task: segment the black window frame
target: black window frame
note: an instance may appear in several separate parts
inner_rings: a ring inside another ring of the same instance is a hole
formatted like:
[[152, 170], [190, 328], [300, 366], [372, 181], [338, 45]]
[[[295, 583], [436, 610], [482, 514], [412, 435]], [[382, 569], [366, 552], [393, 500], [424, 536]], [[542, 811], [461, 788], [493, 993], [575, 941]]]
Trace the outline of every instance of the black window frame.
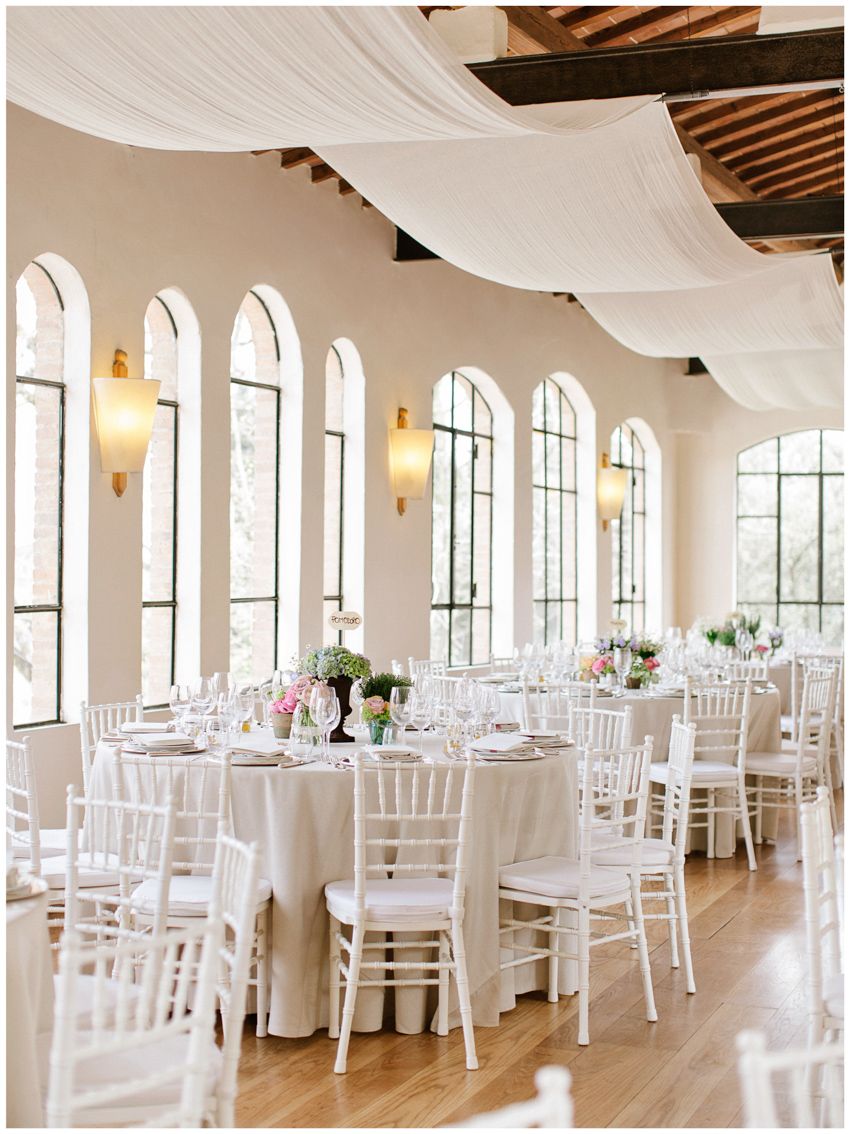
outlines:
[[[57, 515], [58, 532], [57, 537], [57, 602], [53, 604], [13, 604], [12, 650], [14, 667], [14, 617], [20, 614], [30, 614], [55, 613], [57, 642], [56, 653], [56, 675], [55, 716], [47, 719], [23, 723], [13, 722], [13, 729], [21, 730], [63, 723], [62, 704], [63, 683], [62, 679], [64, 638], [63, 633], [64, 591], [64, 492], [66, 449], [66, 404], [67, 388], [66, 383], [15, 374], [16, 387], [25, 384], [59, 390], [59, 455]], [[47, 278], [57, 299], [64, 320], [64, 303], [59, 289], [51, 273], [37, 261], [31, 261], [31, 265], [42, 271]]]
[[[536, 570], [532, 574], [532, 610], [535, 617], [539, 607], [543, 608], [543, 645], [549, 645], [549, 607], [558, 607], [559, 642], [564, 640], [564, 619], [565, 605], [573, 604], [573, 645], [578, 642], [578, 484], [577, 480], [578, 416], [574, 406], [558, 382], [547, 376], [534, 391], [542, 390], [543, 424], [542, 428], [534, 424], [534, 414], [532, 410], [532, 448], [535, 433], [543, 437], [543, 484], [535, 483], [534, 466], [532, 461], [532, 517], [534, 513], [534, 496], [541, 490], [544, 494], [544, 536], [542, 548], [533, 540], [532, 554], [539, 554], [542, 549], [544, 572], [544, 594], [539, 598], [534, 592]], [[572, 596], [563, 595], [564, 555], [563, 496], [572, 496], [571, 510], [573, 534], [573, 570], [574, 588]], [[557, 594], [550, 594], [549, 549], [550, 523], [550, 493], [557, 493], [560, 506], [557, 519], [558, 549], [558, 565]], [[547, 451], [548, 436], [558, 437], [559, 460], [557, 485], [549, 485], [549, 465]], [[564, 487], [563, 440], [573, 441], [573, 489]], [[558, 429], [549, 429], [547, 391], [551, 387], [558, 396]], [[565, 404], [572, 418], [573, 433], [565, 433], [563, 428]]]
[[[612, 573], [612, 609], [614, 618], [623, 619], [625, 609], [632, 616], [625, 619], [632, 634], [645, 630], [646, 612], [646, 553], [647, 519], [646, 506], [647, 498], [646, 449], [632, 426], [624, 421], [614, 429], [611, 438], [611, 466], [628, 470], [625, 494], [620, 516], [612, 522], [612, 567], [614, 559], [613, 541], [616, 535], [617, 557], [617, 571]], [[621, 535], [622, 529], [622, 515], [628, 505], [631, 518], [631, 536], [629, 549], [631, 589], [630, 595], [624, 597], [624, 560]], [[640, 517], [642, 531], [640, 571], [636, 571], [635, 552], [635, 517]], [[636, 471], [642, 473], [642, 510], [635, 510]], [[631, 448], [631, 459], [627, 462], [623, 460], [623, 443], [624, 431], [628, 431], [628, 438]], [[634, 614], [636, 606], [642, 610], [641, 626], [636, 625]], [[635, 581], [640, 578], [642, 598], [636, 600], [637, 587]], [[635, 452], [640, 452], [640, 464], [635, 461]], [[615, 453], [615, 437], [618, 447]]]
[[[335, 603], [339, 611], [344, 611], [344, 538], [345, 534], [344, 513], [345, 496], [344, 487], [346, 438], [344, 430], [333, 430], [326, 427], [324, 431], [325, 441], [325, 462], [327, 462], [327, 437], [336, 437], [339, 441], [339, 510], [337, 520], [338, 553], [337, 574], [337, 594], [323, 594], [323, 622], [327, 603]], [[345, 397], [345, 373], [342, 358], [336, 346], [332, 344], [330, 349], [336, 354], [343, 387], [343, 406]], [[343, 633], [340, 629], [337, 634], [337, 640], [340, 645], [343, 641]], [[323, 562], [323, 579], [326, 566]]]
[[[179, 400], [159, 398], [156, 407], [168, 408], [173, 418], [172, 503], [171, 593], [172, 598], [168, 600], [142, 600], [142, 609], [170, 609], [170, 663], [169, 684], [174, 685], [176, 678], [177, 585], [178, 563], [178, 489], [179, 481], [178, 470], [179, 448]], [[170, 309], [163, 299], [158, 295], [153, 297], [162, 305], [169, 319], [176, 343], [180, 341], [176, 322]], [[144, 705], [145, 710], [156, 710], [168, 707], [168, 702]], [[179, 393], [179, 362], [178, 364], [177, 384]]]
[[[274, 568], [275, 587], [273, 595], [229, 597], [230, 606], [248, 604], [271, 603], [273, 607], [274, 629], [274, 652], [272, 670], [278, 670], [280, 647], [280, 542], [281, 520], [281, 448], [282, 390], [279, 384], [273, 384], [238, 378], [231, 373], [230, 380], [231, 385], [237, 385], [269, 391], [275, 394], [275, 513]], [[265, 313], [272, 331], [276, 360], [279, 364], [281, 357], [279, 339], [275, 323], [267, 304], [253, 288], [247, 292], [259, 302]]]
[[[818, 607], [818, 632], [823, 633], [823, 611], [825, 607], [844, 607], [844, 601], [824, 601], [824, 482], [826, 478], [844, 477], [844, 471], [823, 470], [823, 432], [844, 432], [840, 428], [822, 429], [793, 430], [747, 447], [739, 452], [736, 459], [735, 538], [735, 584], [736, 606], [773, 607], [773, 625], [783, 625], [782, 610], [789, 607]], [[818, 477], [817, 590], [818, 600], [785, 600], [781, 599], [783, 578], [782, 541], [782, 481], [788, 477], [801, 478]], [[741, 589], [739, 551], [740, 542], [739, 533], [741, 519], [767, 519], [775, 521], [776, 565], [774, 595], [769, 602], [750, 597], [739, 597]], [[776, 515], [761, 513], [741, 513], [739, 483], [741, 478], [749, 476], [773, 476], [776, 480]], [[810, 472], [782, 471], [781, 442], [784, 438], [806, 433], [818, 435], [818, 471]], [[764, 472], [741, 470], [740, 465], [742, 456], [769, 443], [776, 445], [776, 470]]]
[[[493, 472], [495, 443], [492, 430], [493, 410], [474, 381], [461, 372], [451, 370], [451, 427], [433, 422], [433, 430], [451, 435], [451, 464], [449, 516], [449, 601], [445, 603], [434, 603], [433, 592], [434, 565], [433, 556], [434, 509], [432, 500], [432, 592], [431, 611], [448, 611], [448, 656], [445, 660], [450, 667], [473, 665], [474, 647], [475, 611], [487, 610], [487, 658], [492, 652], [492, 616], [493, 612], [492, 579], [493, 553]], [[469, 550], [469, 603], [454, 601], [456, 572], [455, 533], [456, 443], [459, 436], [469, 437], [472, 443], [470, 500], [471, 504]], [[487, 591], [489, 598], [487, 603], [476, 603], [477, 585], [475, 574], [475, 495], [489, 496], [488, 583]], [[452, 656], [452, 631], [456, 611], [470, 611], [469, 654], [464, 660]], [[471, 413], [470, 418], [472, 427], [469, 431], [455, 425], [456, 392], [458, 381], [466, 383], [470, 390]], [[489, 462], [489, 490], [476, 489], [476, 465], [479, 441], [487, 441], [490, 447]], [[475, 407], [477, 393], [490, 416], [490, 433], [476, 430]]]

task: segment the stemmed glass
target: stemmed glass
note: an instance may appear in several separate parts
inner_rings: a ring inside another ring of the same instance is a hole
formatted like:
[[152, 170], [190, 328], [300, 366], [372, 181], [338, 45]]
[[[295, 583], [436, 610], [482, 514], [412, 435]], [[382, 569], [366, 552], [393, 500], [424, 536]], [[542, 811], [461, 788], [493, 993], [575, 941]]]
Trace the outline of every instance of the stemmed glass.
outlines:
[[218, 736], [218, 746], [223, 752], [229, 746], [232, 728], [240, 718], [241, 708], [237, 698], [231, 692], [219, 692], [217, 700], [217, 708], [219, 725]]
[[322, 758], [324, 762], [330, 762], [329, 737], [331, 730], [335, 727], [334, 720], [339, 721], [340, 708], [335, 691], [324, 685], [317, 685], [312, 688], [310, 699], [310, 713], [322, 736]]
[[754, 641], [753, 635], [744, 627], [737, 630], [735, 637], [737, 647], [742, 661], [748, 660], [753, 647]]
[[357, 712], [357, 725], [362, 725], [362, 706], [365, 700], [363, 688], [363, 678], [357, 678], [352, 683], [351, 690], [349, 698], [350, 702], [355, 708]]
[[184, 684], [173, 684], [170, 689], [169, 704], [172, 712], [177, 722], [177, 727], [181, 730], [185, 729], [185, 716], [190, 711], [191, 697], [189, 687]]
[[245, 723], [254, 719], [256, 704], [256, 693], [253, 685], [246, 685], [238, 688], [235, 692], [235, 699], [238, 709], [238, 722], [243, 732]]
[[419, 735], [419, 754], [423, 754], [423, 733], [430, 725], [433, 719], [434, 707], [433, 701], [428, 695], [417, 688], [410, 699], [410, 715], [409, 722], [417, 731]]
[[624, 679], [631, 669], [632, 663], [632, 653], [630, 648], [626, 647], [615, 647], [613, 651], [613, 662], [615, 670], [619, 679], [619, 687], [621, 692], [625, 691]]
[[411, 722], [413, 694], [414, 690], [410, 687], [394, 686], [391, 691], [389, 705], [390, 716], [393, 722], [403, 731], [404, 727]]
[[490, 733], [501, 710], [501, 700], [497, 689], [487, 684], [478, 686], [478, 712], [486, 733]]
[[214, 694], [210, 680], [204, 677], [198, 677], [191, 685], [191, 709], [199, 718], [199, 737], [206, 737], [206, 725], [205, 718], [214, 704]]
[[467, 738], [468, 726], [475, 713], [475, 685], [471, 679], [464, 677], [456, 686], [452, 700], [452, 708], [456, 719], [460, 722], [465, 739]]

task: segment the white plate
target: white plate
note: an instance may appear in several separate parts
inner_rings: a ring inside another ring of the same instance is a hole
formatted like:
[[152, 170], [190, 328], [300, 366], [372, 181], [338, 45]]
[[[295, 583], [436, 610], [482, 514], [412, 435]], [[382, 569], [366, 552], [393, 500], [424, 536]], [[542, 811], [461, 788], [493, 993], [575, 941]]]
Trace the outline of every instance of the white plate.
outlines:
[[420, 753], [411, 747], [398, 745], [370, 745], [365, 748], [367, 755], [373, 760], [379, 762], [396, 762], [401, 763], [416, 762], [422, 759]]
[[505, 753], [476, 753], [477, 758], [485, 762], [496, 762], [509, 763], [524, 762], [545, 759], [545, 755], [541, 752], [529, 751], [511, 754]]
[[125, 734], [145, 733], [149, 734], [160, 733], [166, 733], [170, 730], [171, 726], [170, 722], [136, 721], [129, 721], [122, 723], [119, 727], [119, 731]]

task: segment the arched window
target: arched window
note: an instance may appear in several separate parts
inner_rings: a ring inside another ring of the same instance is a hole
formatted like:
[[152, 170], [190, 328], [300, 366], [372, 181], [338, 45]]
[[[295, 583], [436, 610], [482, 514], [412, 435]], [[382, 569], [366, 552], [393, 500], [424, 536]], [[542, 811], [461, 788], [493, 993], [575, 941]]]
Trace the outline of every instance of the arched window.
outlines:
[[491, 649], [492, 609], [493, 453], [493, 421], [490, 407], [471, 380], [455, 370], [436, 383], [433, 400], [435, 443], [433, 464], [431, 656], [454, 666], [488, 662]]
[[[324, 544], [323, 627], [327, 628], [327, 618], [332, 612], [345, 610], [344, 579], [344, 511], [345, 501], [344, 482], [346, 441], [344, 423], [344, 407], [345, 387], [343, 365], [339, 351], [332, 345], [327, 357], [326, 368], [324, 494]], [[342, 643], [342, 633], [337, 638]]]
[[839, 430], [807, 430], [772, 438], [739, 452], [737, 466], [737, 605], [762, 616], [764, 622], [788, 629], [809, 629], [821, 632], [828, 643], [840, 646], [843, 638], [843, 432]]
[[230, 487], [231, 573], [230, 669], [236, 676], [258, 678], [271, 674], [278, 661], [279, 581], [281, 392], [280, 383], [280, 351], [275, 327], [264, 300], [253, 290], [245, 296], [236, 318], [231, 343], [231, 482]]
[[15, 727], [58, 722], [62, 717], [63, 561], [63, 506], [66, 392], [64, 369], [65, 324], [62, 298], [51, 274], [35, 261], [26, 268], [16, 285], [15, 543], [13, 719]]
[[144, 376], [161, 383], [151, 439], [143, 475], [143, 525], [142, 548], [143, 585], [142, 640], [142, 689], [145, 706], [160, 707], [168, 704], [170, 687], [175, 678], [177, 617], [178, 387], [178, 331], [172, 312], [162, 298], [158, 296], [149, 303], [144, 320]]
[[614, 617], [625, 620], [630, 631], [635, 632], [645, 629], [646, 617], [646, 456], [644, 447], [631, 425], [623, 423], [614, 430], [611, 437], [611, 462], [613, 466], [627, 469], [629, 473], [620, 520], [612, 521], [612, 601]]
[[547, 378], [534, 390], [532, 408], [532, 476], [533, 626], [535, 642], [546, 644], [562, 641], [574, 645], [577, 639], [577, 420], [575, 410], [560, 386], [551, 378]]

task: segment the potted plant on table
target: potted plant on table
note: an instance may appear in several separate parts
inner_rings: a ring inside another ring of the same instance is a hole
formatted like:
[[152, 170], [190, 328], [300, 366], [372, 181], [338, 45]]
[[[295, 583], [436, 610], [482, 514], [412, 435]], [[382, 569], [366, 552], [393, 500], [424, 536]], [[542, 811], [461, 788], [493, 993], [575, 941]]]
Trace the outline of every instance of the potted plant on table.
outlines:
[[351, 711], [350, 700], [352, 681], [359, 678], [368, 678], [371, 673], [371, 666], [368, 659], [342, 646], [334, 645], [308, 651], [298, 663], [297, 668], [300, 675], [325, 683], [336, 692], [340, 708], [340, 722], [330, 734], [330, 741], [336, 743], [349, 743], [350, 739], [343, 730], [343, 723]]
[[388, 673], [381, 673], [370, 676], [363, 684], [364, 701], [362, 705], [362, 718], [369, 728], [370, 738], [373, 744], [382, 744], [387, 730], [393, 728], [390, 712], [390, 698], [393, 687], [409, 687], [413, 684], [408, 678]]

